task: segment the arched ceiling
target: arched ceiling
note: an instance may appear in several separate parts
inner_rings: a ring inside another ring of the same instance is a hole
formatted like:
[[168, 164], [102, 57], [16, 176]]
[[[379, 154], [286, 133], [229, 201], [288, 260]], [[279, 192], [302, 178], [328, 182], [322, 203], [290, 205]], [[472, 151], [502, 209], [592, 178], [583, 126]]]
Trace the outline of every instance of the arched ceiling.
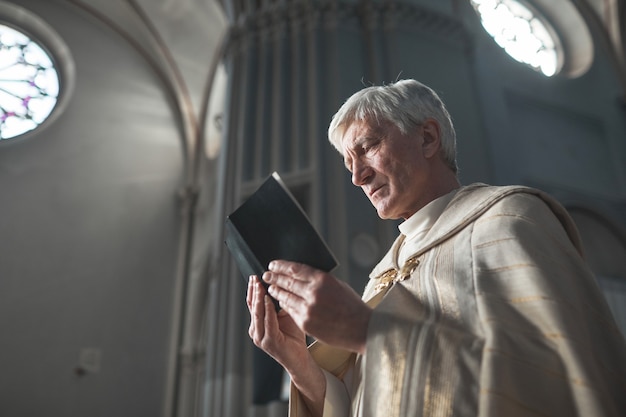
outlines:
[[[185, 20], [186, 27], [205, 31], [208, 37], [218, 38], [229, 20], [233, 22], [243, 15], [253, 14], [257, 10], [285, 0], [148, 0], [65, 0], [85, 5], [122, 24], [129, 33], [140, 40], [146, 36], [141, 25], [134, 24], [137, 6], [144, 10], [146, 14], [163, 33], [164, 40], [170, 44], [171, 49], [185, 72], [186, 79], [198, 76], [200, 70], [186, 67], [191, 61], [187, 57], [198, 55], [199, 45], [188, 45], [183, 38], [172, 31], [168, 32], [168, 28], [177, 27], [176, 23]], [[622, 77], [622, 95], [626, 98], [626, 0], [525, 0], [531, 3], [558, 11], [560, 3], [570, 8], [574, 5], [585, 19], [593, 32], [595, 40], [610, 50], [618, 75]], [[413, 0], [403, 0], [398, 2], [411, 3]], [[214, 21], [215, 17], [219, 18], [219, 24]], [[453, 0], [458, 3], [467, 0]], [[211, 15], [211, 19], [202, 18]]]

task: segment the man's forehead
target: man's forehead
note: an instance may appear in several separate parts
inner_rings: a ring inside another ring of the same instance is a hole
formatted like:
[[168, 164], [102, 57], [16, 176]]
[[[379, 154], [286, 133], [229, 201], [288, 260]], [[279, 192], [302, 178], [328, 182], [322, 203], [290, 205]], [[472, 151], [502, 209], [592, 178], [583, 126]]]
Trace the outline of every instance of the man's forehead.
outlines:
[[377, 122], [371, 122], [367, 120], [362, 121], [360, 120], [356, 120], [349, 124], [344, 131], [342, 137], [342, 143], [348, 144], [349, 143], [359, 142], [370, 138], [380, 136], [383, 132], [387, 123], [382, 124]]

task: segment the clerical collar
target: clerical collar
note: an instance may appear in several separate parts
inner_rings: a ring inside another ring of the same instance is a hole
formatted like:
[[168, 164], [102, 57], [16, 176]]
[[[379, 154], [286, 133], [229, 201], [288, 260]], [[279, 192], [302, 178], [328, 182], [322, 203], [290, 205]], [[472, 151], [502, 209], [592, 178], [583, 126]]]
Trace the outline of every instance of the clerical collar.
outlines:
[[455, 195], [458, 189], [456, 189], [432, 201], [403, 222], [398, 227], [401, 233], [405, 236], [407, 240], [410, 240], [419, 234], [427, 232], [443, 212], [445, 208]]

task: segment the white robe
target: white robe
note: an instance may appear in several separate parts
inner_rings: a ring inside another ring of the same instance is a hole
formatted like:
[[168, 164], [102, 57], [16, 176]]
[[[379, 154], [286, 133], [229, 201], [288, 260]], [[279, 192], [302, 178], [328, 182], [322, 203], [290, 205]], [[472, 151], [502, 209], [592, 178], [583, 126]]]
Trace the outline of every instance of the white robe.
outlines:
[[[582, 258], [580, 241], [573, 223], [563, 208], [550, 197], [536, 190], [523, 187], [493, 187], [477, 184], [460, 189], [423, 240], [402, 242], [402, 235], [373, 271], [363, 297], [376, 305], [368, 328], [366, 354], [361, 358], [316, 342], [310, 352], [328, 373], [324, 416], [394, 417], [417, 416], [568, 416], [626, 416], [626, 344], [591, 273]], [[384, 290], [379, 284], [403, 268], [397, 263], [399, 247], [415, 261], [412, 267], [398, 273]], [[289, 415], [302, 417], [308, 414], [293, 386]]]

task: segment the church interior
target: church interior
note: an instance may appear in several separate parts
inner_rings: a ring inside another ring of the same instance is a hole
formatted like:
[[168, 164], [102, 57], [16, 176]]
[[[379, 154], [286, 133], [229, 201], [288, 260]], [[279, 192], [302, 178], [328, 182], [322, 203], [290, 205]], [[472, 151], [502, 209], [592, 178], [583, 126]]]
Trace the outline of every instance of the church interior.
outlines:
[[397, 234], [397, 222], [380, 220], [362, 192], [353, 186], [341, 158], [326, 139], [331, 116], [351, 94], [364, 87], [412, 77], [434, 88], [449, 108], [457, 133], [461, 183], [521, 184], [549, 192], [569, 211], [582, 236], [586, 257], [622, 331], [626, 332], [626, 0], [0, 0], [0, 415], [15, 417], [47, 416], [58, 417], [287, 417], [286, 378], [281, 369], [254, 347], [247, 334], [249, 317], [245, 302], [246, 284], [224, 244], [224, 219], [274, 171], [279, 173], [337, 256], [340, 266], [333, 272], [359, 292]]

